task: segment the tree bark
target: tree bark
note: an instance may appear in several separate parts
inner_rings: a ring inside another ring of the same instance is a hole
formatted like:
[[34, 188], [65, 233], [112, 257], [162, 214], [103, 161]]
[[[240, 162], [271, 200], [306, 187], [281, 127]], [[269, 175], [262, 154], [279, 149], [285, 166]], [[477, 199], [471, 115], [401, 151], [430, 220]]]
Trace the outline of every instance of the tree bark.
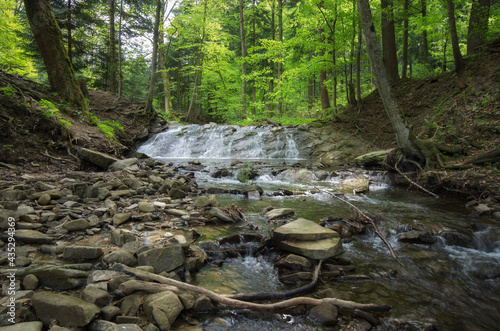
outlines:
[[239, 4], [240, 32], [241, 45], [242, 67], [242, 117], [246, 117], [246, 56], [245, 35], [243, 5], [244, 5], [243, 0], [239, 0]]
[[157, 56], [158, 50], [159, 26], [161, 9], [162, 5], [162, 0], [157, 0], [156, 7], [155, 21], [154, 25], [153, 46], [150, 83], [148, 93], [145, 109], [145, 111], [148, 116], [153, 115], [153, 107], [152, 102], [153, 104], [154, 91], [156, 75]]
[[[319, 79], [320, 87], [319, 85], [320, 91], [320, 96], [321, 100], [322, 110], [325, 110], [330, 108], [330, 104], [328, 92], [325, 85], [326, 77], [326, 71], [325, 69], [321, 69]], [[320, 35], [320, 41], [323, 45], [324, 43], [324, 39], [323, 35], [324, 31], [323, 29], [319, 29], [318, 32]], [[319, 57], [323, 57], [324, 56], [324, 52], [323, 48], [319, 51], [318, 55]]]
[[428, 64], [428, 60], [429, 54], [428, 46], [427, 29], [426, 25], [427, 7], [427, 0], [421, 0], [421, 10], [422, 18], [424, 22], [424, 28], [422, 32], [422, 59], [425, 66], [429, 65]]
[[399, 105], [394, 96], [392, 88], [384, 66], [382, 60], [381, 53], [373, 23], [369, 0], [358, 0], [358, 9], [360, 14], [367, 52], [370, 59], [372, 70], [376, 85], [384, 106], [384, 108], [395, 132], [397, 144], [403, 156], [407, 159], [426, 166], [435, 164], [437, 157], [435, 146], [431, 145], [427, 142], [419, 140], [409, 128]]
[[[273, 107], [273, 103], [274, 85], [274, 72], [275, 68], [273, 59], [270, 62], [270, 67], [271, 77], [269, 81], [269, 93], [268, 93], [270, 97], [268, 101], [268, 107], [271, 114], [270, 115], [272, 116]], [[271, 24], [272, 40], [274, 41], [276, 40], [275, 31], [275, 0], [271, 0]]]
[[404, 79], [408, 78], [407, 77], [408, 55], [408, 36], [409, 14], [409, 0], [404, 0], [403, 11], [403, 42], [402, 63], [402, 72], [401, 77]]
[[52, 9], [48, 0], [25, 0], [24, 3], [29, 23], [46, 68], [50, 85], [64, 98], [74, 105], [80, 106], [87, 116], [88, 105], [80, 89], [64, 45], [62, 34], [56, 22]]
[[[283, 68], [282, 57], [282, 52], [281, 52], [283, 37], [283, 0], [278, 0], [278, 29], [279, 47], [280, 47], [278, 59], [278, 83], [279, 85], [282, 79]], [[277, 112], [280, 117], [283, 113], [283, 100], [280, 96], [277, 107]]]
[[109, 49], [110, 55], [109, 53], [110, 75], [110, 91], [112, 94], [116, 94], [116, 89], [117, 85], [116, 74], [117, 70], [116, 61], [116, 54], [115, 31], [115, 0], [110, 0], [109, 16], [110, 18], [109, 24], [110, 28], [110, 36], [109, 38], [110, 42]]
[[467, 46], [467, 55], [472, 54], [476, 51], [479, 46], [483, 45], [486, 41], [486, 34], [488, 30], [488, 24], [490, 9], [491, 0], [472, 0], [472, 6], [469, 21], [468, 31]]
[[393, 83], [399, 78], [398, 71], [397, 51], [396, 46], [395, 30], [394, 23], [393, 4], [393, 0], [381, 0], [382, 13], [381, 16], [382, 27], [381, 31], [382, 37], [383, 61], [385, 68], [386, 68], [388, 77], [391, 83]]
[[122, 63], [122, 38], [121, 40], [122, 34], [122, 27], [123, 5], [123, 0], [121, 0], [120, 5], [119, 27], [118, 40], [118, 96], [122, 98], [123, 92], [123, 82]]
[[70, 63], [72, 64], [72, 24], [71, 17], [72, 19], [71, 10], [71, 0], [68, 0], [68, 14], [67, 12], [68, 18], [68, 55]]
[[460, 51], [458, 37], [456, 28], [454, 4], [453, 0], [447, 0], [448, 22], [449, 24], [451, 40], [454, 59], [455, 69], [458, 78], [459, 84], [463, 87], [465, 86], [466, 82], [465, 68], [465, 64], [462, 56]]

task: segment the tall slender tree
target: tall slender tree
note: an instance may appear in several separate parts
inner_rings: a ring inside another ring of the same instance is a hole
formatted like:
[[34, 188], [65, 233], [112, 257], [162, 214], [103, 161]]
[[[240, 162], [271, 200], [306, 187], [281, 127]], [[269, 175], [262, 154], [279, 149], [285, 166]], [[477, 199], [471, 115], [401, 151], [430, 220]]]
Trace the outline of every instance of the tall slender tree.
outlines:
[[240, 33], [241, 45], [242, 68], [242, 116], [246, 115], [246, 61], [247, 51], [246, 53], [245, 38], [244, 15], [244, 0], [239, 0]]
[[467, 45], [467, 54], [471, 54], [475, 52], [478, 47], [485, 43], [486, 39], [486, 33], [488, 30], [488, 25], [490, 9], [491, 0], [473, 0], [470, 14], [468, 30]]
[[159, 29], [161, 8], [162, 8], [162, 0], [157, 0], [156, 5], [156, 10], [154, 27], [153, 36], [153, 48], [151, 68], [151, 75], [149, 88], [145, 108], [145, 113], [149, 116], [153, 116], [154, 111], [153, 110], [153, 102], [156, 72], [157, 59], [158, 47]]
[[109, 5], [109, 56], [110, 78], [110, 91], [112, 94], [116, 94], [117, 84], [117, 76], [116, 53], [115, 30], [115, 0], [110, 0]]
[[382, 9], [381, 14], [382, 30], [381, 28], [383, 60], [389, 79], [392, 83], [399, 78], [398, 71], [397, 51], [396, 46], [395, 28], [394, 23], [393, 4], [393, 0], [381, 0], [381, 7]]
[[460, 51], [455, 19], [455, 9], [453, 0], [446, 0], [447, 5], [448, 19], [454, 59], [455, 69], [458, 79], [460, 86], [464, 87], [466, 83], [465, 64], [462, 55]]

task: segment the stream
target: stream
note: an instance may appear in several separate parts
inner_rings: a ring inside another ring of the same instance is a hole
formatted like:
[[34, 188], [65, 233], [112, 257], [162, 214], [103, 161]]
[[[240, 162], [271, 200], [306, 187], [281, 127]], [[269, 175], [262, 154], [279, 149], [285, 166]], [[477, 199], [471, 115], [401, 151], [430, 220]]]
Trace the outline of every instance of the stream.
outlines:
[[[236, 205], [244, 209], [247, 220], [259, 230], [249, 230], [244, 226], [226, 225], [208, 226], [195, 228], [202, 236], [198, 241], [208, 241], [239, 233], [255, 233], [266, 235], [283, 223], [270, 223], [260, 214], [267, 206], [292, 208], [296, 214], [289, 221], [301, 217], [318, 222], [330, 216], [348, 218], [353, 216], [350, 206], [331, 195], [338, 194], [360, 209], [381, 216], [380, 230], [386, 235], [402, 264], [396, 262], [380, 239], [372, 231], [343, 240], [344, 252], [342, 257], [349, 259], [356, 268], [356, 274], [369, 276], [369, 279], [342, 279], [320, 284], [318, 290], [330, 288], [339, 298], [364, 303], [386, 304], [392, 306], [391, 313], [383, 316], [379, 330], [420, 329], [433, 325], [443, 330], [499, 330], [500, 324], [500, 225], [491, 218], [475, 215], [462, 201], [444, 198], [438, 199], [408, 191], [395, 185], [385, 172], [354, 168], [316, 169], [307, 167], [312, 163], [308, 147], [299, 144], [301, 132], [292, 128], [274, 130], [268, 127], [205, 126], [179, 126], [154, 136], [137, 150], [157, 159], [175, 164], [186, 171], [194, 172], [200, 191], [211, 187], [240, 190], [251, 184], [262, 188], [265, 192], [259, 200], [252, 200], [241, 194], [218, 194], [217, 198], [222, 206]], [[229, 260], [222, 267], [206, 266], [191, 282], [222, 294], [261, 291], [282, 291], [287, 289], [279, 280], [273, 264], [273, 257], [257, 257], [249, 255]], [[204, 330], [328, 330], [300, 315], [251, 313], [247, 311], [228, 310], [204, 320], [202, 326]], [[370, 178], [369, 192], [362, 194], [354, 194], [342, 190], [342, 183], [346, 178]], [[422, 230], [431, 234], [435, 244], [418, 244], [401, 242], [397, 239], [408, 230]], [[253, 167], [257, 175], [246, 184], [237, 179], [238, 170], [244, 167]], [[292, 195], [275, 195], [283, 191], [295, 193]]]

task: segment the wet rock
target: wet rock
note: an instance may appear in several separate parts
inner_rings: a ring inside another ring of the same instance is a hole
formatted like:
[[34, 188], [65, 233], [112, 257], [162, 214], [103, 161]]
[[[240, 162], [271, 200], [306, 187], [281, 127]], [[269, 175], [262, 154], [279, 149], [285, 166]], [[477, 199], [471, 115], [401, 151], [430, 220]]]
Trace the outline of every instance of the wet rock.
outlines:
[[213, 207], [217, 207], [220, 205], [217, 199], [216, 199], [215, 195], [211, 195], [209, 196], [201, 196], [197, 198], [193, 205], [195, 207], [206, 207], [210, 206]]
[[123, 315], [136, 315], [142, 303], [142, 294], [139, 292], [137, 292], [132, 294], [125, 297], [122, 301], [121, 306], [120, 304], [120, 309]]
[[159, 273], [163, 271], [169, 272], [182, 265], [185, 261], [185, 257], [183, 249], [177, 245], [173, 245], [171, 246], [156, 248], [143, 252], [138, 255], [138, 266], [148, 265], [154, 267], [155, 273]]
[[355, 193], [363, 193], [368, 191], [369, 187], [369, 179], [367, 178], [350, 178], [352, 179], [347, 179], [342, 182], [342, 189], [344, 192], [357, 194]]
[[296, 272], [294, 273], [281, 275], [279, 278], [281, 282], [288, 284], [296, 284], [297, 282], [304, 281], [310, 281], [314, 275], [310, 272]]
[[118, 160], [109, 165], [109, 170], [112, 171], [120, 171], [130, 167], [137, 164], [138, 163], [138, 159], [136, 158], [126, 158], [128, 159]]
[[63, 259], [68, 260], [94, 260], [100, 258], [104, 253], [101, 247], [76, 246], [67, 246], [64, 250], [63, 255]]
[[102, 153], [85, 148], [80, 148], [78, 152], [78, 156], [82, 159], [88, 162], [101, 168], [102, 169], [106, 169], [113, 163], [118, 161], [118, 159], [114, 157], [104, 153]]
[[207, 296], [201, 295], [203, 296], [198, 297], [195, 302], [192, 309], [190, 310], [197, 312], [209, 312], [215, 309], [215, 307], [211, 300]]
[[277, 266], [279, 267], [286, 268], [294, 270], [307, 270], [311, 268], [312, 266], [311, 262], [306, 258], [305, 257], [292, 254], [289, 254], [283, 259], [277, 262]]
[[173, 199], [182, 199], [186, 197], [188, 191], [183, 188], [185, 187], [173, 187], [169, 192], [169, 196]]
[[149, 319], [154, 320], [161, 330], [170, 330], [177, 317], [184, 308], [183, 304], [175, 293], [168, 291], [152, 294], [145, 297], [143, 308]]
[[26, 290], [34, 290], [38, 287], [39, 281], [37, 277], [33, 274], [29, 274], [25, 276], [23, 280], [23, 288]]
[[338, 310], [335, 305], [328, 303], [323, 303], [319, 305], [312, 308], [309, 312], [309, 317], [316, 322], [320, 324], [328, 326], [332, 326], [338, 324]]
[[43, 323], [39, 321], [30, 321], [32, 322], [27, 322], [17, 323], [12, 325], [2, 326], [2, 331], [41, 331], [43, 327]]
[[90, 331], [142, 331], [141, 327], [139, 325], [133, 324], [123, 324], [125, 323], [116, 324], [109, 321], [103, 320], [97, 320], [90, 325]]
[[87, 325], [99, 314], [100, 310], [97, 306], [80, 299], [65, 295], [49, 292], [41, 292], [35, 294], [32, 299], [32, 303], [37, 315], [43, 323], [44, 325], [49, 326], [54, 319], [59, 326], [68, 327], [83, 327]]
[[94, 286], [88, 286], [82, 291], [81, 296], [82, 300], [89, 302], [96, 305], [96, 306], [103, 307], [107, 304], [108, 304], [111, 298], [108, 292], [100, 289]]
[[195, 303], [195, 299], [193, 295], [187, 292], [183, 292], [178, 295], [178, 296], [182, 303], [184, 307], [184, 309], [188, 310], [192, 308], [193, 307]]
[[470, 247], [472, 240], [472, 234], [466, 234], [455, 231], [446, 231], [440, 234], [445, 240], [447, 245], [453, 246]]
[[480, 214], [487, 214], [491, 213], [492, 210], [491, 209], [488, 205], [484, 204], [479, 204], [473, 208], [475, 209], [474, 210]]
[[357, 157], [354, 160], [355, 163], [362, 166], [380, 166], [384, 165], [384, 162], [387, 156], [392, 150], [393, 149], [389, 149], [387, 150], [375, 151], [370, 153], [364, 154]]
[[[53, 239], [53, 238], [36, 230], [20, 229], [21, 230], [16, 230], [15, 235], [14, 235], [17, 241], [23, 242], [27, 244], [48, 244], [52, 243]], [[4, 235], [0, 237], [3, 240]]]
[[227, 177], [232, 175], [230, 171], [227, 169], [217, 169], [217, 170], [211, 173], [210, 176], [214, 178], [218, 178]]
[[108, 254], [103, 257], [103, 261], [108, 264], [119, 263], [124, 264], [128, 266], [135, 266], [137, 263], [137, 259], [129, 252], [125, 250], [121, 249], [119, 250]]
[[111, 305], [107, 306], [106, 306], [101, 309], [101, 315], [104, 320], [110, 321], [114, 319], [114, 318], [122, 313], [119, 307]]
[[355, 319], [350, 322], [349, 323], [345, 328], [346, 331], [367, 331], [372, 329], [372, 328], [371, 324], [367, 321], [363, 319]]
[[116, 226], [118, 226], [126, 222], [131, 219], [132, 214], [130, 213], [118, 213], [113, 216], [113, 224]]
[[230, 223], [234, 223], [238, 221], [238, 219], [236, 219], [230, 215], [226, 214], [221, 208], [215, 207], [210, 210], [209, 215], [212, 217], [214, 217], [222, 221]]
[[278, 209], [273, 209], [265, 213], [264, 215], [269, 221], [277, 219], [281, 219], [287, 217], [293, 216], [295, 212], [292, 209], [288, 208], [276, 208]]
[[398, 237], [398, 241], [401, 242], [411, 243], [422, 244], [426, 244], [430, 245], [435, 243], [435, 239], [433, 237], [430, 233], [425, 231], [412, 230], [402, 234]]
[[122, 246], [129, 242], [136, 242], [136, 235], [128, 231], [120, 229], [116, 229], [111, 232], [111, 243], [121, 247]]
[[90, 228], [91, 226], [90, 222], [85, 219], [81, 218], [73, 220], [71, 220], [64, 223], [62, 227], [70, 232], [75, 231], [82, 231]]
[[57, 290], [66, 290], [80, 287], [86, 285], [87, 279], [89, 272], [80, 270], [76, 270], [68, 267], [60, 266], [54, 266], [50, 265], [48, 266], [34, 266], [27, 268], [26, 273], [28, 275], [35, 275], [39, 281], [39, 285]]
[[251, 192], [247, 192], [247, 196], [249, 200], [253, 200], [256, 201], [261, 199], [261, 194], [257, 191], [249, 191]]

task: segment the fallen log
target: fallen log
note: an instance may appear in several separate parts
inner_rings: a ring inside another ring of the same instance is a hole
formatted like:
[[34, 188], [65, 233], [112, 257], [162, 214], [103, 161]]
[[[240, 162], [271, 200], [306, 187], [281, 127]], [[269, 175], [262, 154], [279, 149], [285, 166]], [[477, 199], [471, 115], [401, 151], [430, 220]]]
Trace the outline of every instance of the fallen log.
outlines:
[[[273, 311], [293, 307], [299, 305], [311, 305], [316, 306], [325, 303], [330, 303], [338, 307], [356, 309], [367, 311], [387, 311], [391, 309], [389, 305], [364, 304], [333, 298], [328, 298], [318, 299], [306, 297], [298, 297], [275, 303], [261, 304], [242, 301], [218, 294], [203, 288], [158, 275], [134, 268], [126, 266], [122, 264], [114, 264], [114, 270], [123, 271], [134, 275], [140, 278], [157, 281], [162, 284], [170, 285], [179, 289], [206, 296], [212, 300], [220, 304], [235, 308], [247, 309], [259, 311]], [[156, 285], [147, 285], [150, 287]]]

